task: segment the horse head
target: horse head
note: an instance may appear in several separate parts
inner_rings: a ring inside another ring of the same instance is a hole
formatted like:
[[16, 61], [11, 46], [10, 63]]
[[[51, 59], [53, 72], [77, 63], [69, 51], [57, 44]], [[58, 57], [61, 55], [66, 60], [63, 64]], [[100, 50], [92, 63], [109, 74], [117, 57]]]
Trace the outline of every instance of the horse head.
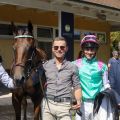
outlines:
[[28, 22], [27, 26], [21, 27], [22, 26], [17, 26], [13, 23], [12, 22], [12, 27], [14, 38], [13, 46], [14, 52], [14, 61], [12, 69], [12, 73], [14, 81], [14, 84], [18, 87], [19, 87], [26, 81], [24, 80], [28, 78], [26, 77], [29, 77], [30, 73], [31, 72], [33, 67], [37, 67], [37, 65], [43, 60], [41, 59], [45, 59], [45, 55], [44, 52], [39, 53], [41, 52], [37, 48], [36, 50], [35, 44], [35, 40], [33, 36], [33, 27], [31, 22]]

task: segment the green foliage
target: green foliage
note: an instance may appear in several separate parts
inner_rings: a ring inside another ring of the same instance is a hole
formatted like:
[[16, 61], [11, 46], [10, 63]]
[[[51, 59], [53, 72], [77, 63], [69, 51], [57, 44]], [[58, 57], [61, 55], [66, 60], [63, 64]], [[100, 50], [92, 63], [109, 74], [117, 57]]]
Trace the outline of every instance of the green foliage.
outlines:
[[111, 32], [110, 35], [111, 45], [111, 49], [114, 50], [118, 50], [118, 42], [120, 42], [120, 31], [116, 32]]

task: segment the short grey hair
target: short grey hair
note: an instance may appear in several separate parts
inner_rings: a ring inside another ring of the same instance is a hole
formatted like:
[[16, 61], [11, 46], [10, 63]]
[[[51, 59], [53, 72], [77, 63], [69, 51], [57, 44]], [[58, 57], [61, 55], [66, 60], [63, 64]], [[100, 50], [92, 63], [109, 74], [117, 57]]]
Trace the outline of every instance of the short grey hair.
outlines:
[[114, 50], [112, 53], [113, 56], [119, 53], [117, 52], [119, 51]]
[[53, 46], [54, 41], [65, 41], [67, 46], [67, 39], [66, 41], [65, 37], [59, 36], [61, 37], [57, 37], [53, 39], [52, 44]]

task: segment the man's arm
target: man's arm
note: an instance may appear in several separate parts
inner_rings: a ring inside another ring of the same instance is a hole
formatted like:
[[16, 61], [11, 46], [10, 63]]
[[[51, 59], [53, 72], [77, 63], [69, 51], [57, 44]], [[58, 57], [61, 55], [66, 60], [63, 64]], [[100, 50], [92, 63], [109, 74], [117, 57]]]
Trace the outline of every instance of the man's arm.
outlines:
[[10, 78], [10, 77], [1, 64], [0, 65], [0, 80], [6, 87], [10, 88], [14, 88], [13, 79]]
[[81, 88], [77, 89], [76, 89], [74, 93], [75, 98], [77, 103], [76, 104], [75, 106], [74, 104], [72, 108], [75, 109], [79, 109], [81, 105], [82, 99], [82, 93]]
[[77, 66], [75, 68], [74, 74], [72, 78], [73, 78], [73, 83], [74, 95], [77, 103], [75, 104], [77, 105], [73, 105], [72, 108], [75, 109], [79, 109], [81, 105], [82, 93], [80, 82], [79, 76], [79, 72]]
[[110, 71], [110, 69], [112, 62], [112, 58], [110, 58], [108, 62], [108, 66], [106, 67], [108, 67], [108, 71]]

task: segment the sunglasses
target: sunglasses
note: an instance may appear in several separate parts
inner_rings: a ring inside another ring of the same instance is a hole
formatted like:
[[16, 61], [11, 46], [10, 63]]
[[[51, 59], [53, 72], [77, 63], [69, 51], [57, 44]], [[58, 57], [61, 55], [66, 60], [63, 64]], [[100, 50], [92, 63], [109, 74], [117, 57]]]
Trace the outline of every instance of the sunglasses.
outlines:
[[53, 46], [54, 50], [58, 50], [60, 47], [60, 50], [64, 50], [65, 48], [65, 46]]

